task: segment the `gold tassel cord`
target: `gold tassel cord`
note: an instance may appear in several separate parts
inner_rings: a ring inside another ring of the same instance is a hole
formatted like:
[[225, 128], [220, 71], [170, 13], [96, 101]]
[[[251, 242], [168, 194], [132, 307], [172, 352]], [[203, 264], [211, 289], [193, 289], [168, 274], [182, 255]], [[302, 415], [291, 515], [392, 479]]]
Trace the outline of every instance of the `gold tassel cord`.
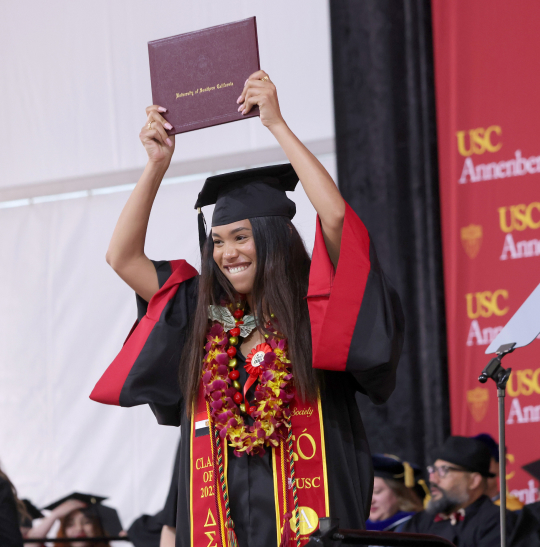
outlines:
[[403, 461], [404, 473], [404, 481], [405, 485], [407, 488], [411, 488], [415, 486], [414, 470], [413, 469], [409, 463], [405, 461]]

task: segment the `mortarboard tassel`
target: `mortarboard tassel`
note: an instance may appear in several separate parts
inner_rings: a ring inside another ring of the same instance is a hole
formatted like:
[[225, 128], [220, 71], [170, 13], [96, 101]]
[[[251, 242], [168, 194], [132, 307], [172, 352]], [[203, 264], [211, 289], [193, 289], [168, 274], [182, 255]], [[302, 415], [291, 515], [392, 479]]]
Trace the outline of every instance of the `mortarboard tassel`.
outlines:
[[198, 224], [199, 242], [201, 254], [202, 254], [204, 245], [207, 237], [207, 231], [206, 222], [204, 216], [200, 207], [197, 208], [198, 216]]
[[404, 461], [403, 463], [404, 471], [404, 482], [406, 487], [411, 488], [415, 486], [414, 470], [408, 462]]
[[418, 483], [422, 488], [424, 491], [425, 495], [423, 503], [425, 509], [427, 507], [428, 503], [431, 499], [431, 492], [425, 481], [423, 479], [419, 479]]

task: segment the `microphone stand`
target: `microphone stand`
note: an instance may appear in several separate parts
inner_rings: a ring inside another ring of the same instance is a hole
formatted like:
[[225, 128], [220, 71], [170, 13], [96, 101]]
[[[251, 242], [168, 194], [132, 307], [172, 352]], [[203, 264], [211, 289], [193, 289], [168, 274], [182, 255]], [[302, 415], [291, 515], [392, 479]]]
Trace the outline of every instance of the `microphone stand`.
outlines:
[[481, 373], [479, 381], [485, 384], [490, 377], [497, 384], [498, 410], [499, 453], [500, 506], [500, 521], [501, 547], [506, 547], [507, 543], [506, 528], [506, 454], [505, 431], [505, 395], [506, 385], [510, 376], [511, 368], [503, 369], [501, 362], [504, 356], [515, 351], [516, 342], [501, 345], [496, 352], [496, 357], [492, 358]]

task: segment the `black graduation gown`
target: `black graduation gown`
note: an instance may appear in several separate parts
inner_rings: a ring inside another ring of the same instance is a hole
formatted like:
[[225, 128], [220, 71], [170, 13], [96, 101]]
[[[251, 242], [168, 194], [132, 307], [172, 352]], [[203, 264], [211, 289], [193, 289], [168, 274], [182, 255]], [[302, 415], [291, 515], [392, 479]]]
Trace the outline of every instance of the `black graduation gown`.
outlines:
[[0, 546], [5, 547], [23, 547], [23, 541], [19, 526], [19, 514], [17, 510], [15, 498], [10, 483], [0, 476]]
[[[450, 520], [435, 522], [433, 515], [423, 511], [413, 516], [405, 525], [402, 531], [410, 533], [432, 534], [447, 539], [459, 547], [496, 547], [500, 545], [500, 508], [494, 505], [487, 495], [481, 497], [465, 509], [465, 518], [453, 526]], [[507, 512], [507, 531], [509, 536], [513, 528], [515, 517], [512, 513]]]
[[[336, 273], [327, 254], [319, 222], [311, 266], [309, 291], [307, 296], [311, 323], [314, 367], [324, 370], [321, 398], [326, 450], [330, 514], [340, 518], [342, 528], [363, 528], [369, 512], [373, 479], [371, 455], [355, 397], [357, 391], [367, 394], [374, 403], [385, 402], [394, 389], [396, 369], [403, 341], [403, 319], [399, 299], [381, 271], [367, 231], [354, 212], [347, 206], [338, 267]], [[195, 311], [198, 279], [195, 270], [183, 261], [155, 262], [160, 288], [149, 304], [137, 297], [139, 320], [119, 355], [106, 371], [94, 389], [91, 398], [102, 403], [126, 406], [149, 404], [160, 424], [182, 426], [180, 449], [177, 521], [177, 546], [186, 547], [190, 545], [189, 514], [190, 456], [190, 418], [183, 413], [183, 397], [178, 387], [177, 370], [183, 345], [189, 333], [189, 322]], [[276, 547], [274, 499], [270, 450], [264, 457], [235, 457], [231, 451], [229, 455], [228, 481], [231, 510], [240, 547]], [[241, 363], [238, 370], [244, 374]]]
[[517, 516], [517, 520], [509, 544], [510, 547], [540, 547], [540, 502], [536, 502], [524, 506]]

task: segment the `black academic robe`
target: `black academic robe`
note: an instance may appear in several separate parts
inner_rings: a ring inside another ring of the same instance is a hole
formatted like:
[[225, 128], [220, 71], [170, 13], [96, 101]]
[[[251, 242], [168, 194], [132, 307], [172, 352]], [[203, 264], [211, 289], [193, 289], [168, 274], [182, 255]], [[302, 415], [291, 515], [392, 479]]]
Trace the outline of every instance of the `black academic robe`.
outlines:
[[11, 484], [0, 476], [0, 546], [5, 547], [23, 547], [23, 541], [19, 526], [19, 514], [17, 510], [15, 498], [12, 489]]
[[531, 504], [525, 505], [521, 511], [517, 512], [517, 520], [509, 543], [509, 547], [540, 547], [540, 502], [536, 502]]
[[[373, 479], [371, 457], [364, 429], [355, 398], [356, 391], [364, 393], [375, 403], [385, 402], [394, 389], [396, 369], [403, 342], [403, 319], [399, 298], [381, 271], [369, 234], [355, 213], [347, 205], [338, 267], [335, 272], [327, 252], [318, 222], [307, 297], [310, 314], [314, 367], [324, 371], [321, 393], [331, 516], [339, 517], [342, 528], [364, 528], [369, 511]], [[183, 400], [177, 381], [178, 364], [196, 306], [198, 281], [197, 272], [184, 261], [155, 262], [160, 289], [148, 304], [138, 297], [139, 319], [120, 353], [94, 388], [91, 398], [102, 403], [131, 406], [148, 403], [160, 424], [182, 426], [183, 433], [180, 446], [177, 522], [177, 546], [186, 547], [190, 544], [189, 513], [190, 460], [189, 448], [190, 417], [184, 413]], [[271, 455], [270, 451], [263, 457], [242, 456], [238, 458], [229, 453], [228, 481], [231, 510], [240, 547], [275, 547], [276, 541]], [[240, 362], [241, 380], [245, 382], [245, 372]]]
[[[453, 525], [449, 519], [435, 522], [434, 515], [423, 511], [413, 516], [405, 525], [402, 532], [412, 533], [431, 534], [447, 539], [459, 547], [498, 547], [500, 543], [500, 508], [494, 505], [488, 496], [482, 496], [466, 508], [464, 519]], [[512, 513], [508, 511], [507, 524], [507, 531], [509, 536], [514, 526], [515, 517]]]

